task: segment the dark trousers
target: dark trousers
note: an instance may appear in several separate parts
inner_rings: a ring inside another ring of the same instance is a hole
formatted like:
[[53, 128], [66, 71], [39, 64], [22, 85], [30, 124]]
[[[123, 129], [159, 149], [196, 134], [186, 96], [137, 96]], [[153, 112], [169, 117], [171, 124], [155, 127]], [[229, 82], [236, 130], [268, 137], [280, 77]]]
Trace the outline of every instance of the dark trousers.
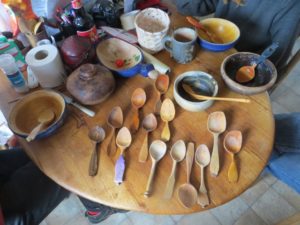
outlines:
[[6, 225], [37, 225], [70, 193], [58, 185], [42, 173], [33, 163], [23, 151], [19, 149], [7, 150], [0, 151], [0, 202]]

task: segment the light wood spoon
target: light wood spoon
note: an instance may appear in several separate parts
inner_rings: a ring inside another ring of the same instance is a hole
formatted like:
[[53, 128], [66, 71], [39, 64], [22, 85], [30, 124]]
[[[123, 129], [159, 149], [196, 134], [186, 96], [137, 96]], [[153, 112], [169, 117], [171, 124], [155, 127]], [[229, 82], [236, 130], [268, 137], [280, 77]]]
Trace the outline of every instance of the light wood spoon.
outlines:
[[209, 205], [209, 199], [205, 183], [204, 174], [205, 176], [204, 169], [209, 163], [210, 161], [210, 153], [207, 146], [204, 144], [200, 144], [202, 145], [199, 145], [196, 151], [195, 162], [200, 166], [201, 170], [201, 178], [197, 203], [201, 205], [202, 207], [203, 208]]
[[120, 155], [115, 165], [115, 183], [119, 184], [119, 185], [123, 182], [123, 178], [125, 170], [125, 163], [124, 152], [130, 145], [132, 141], [132, 137], [128, 128], [126, 127], [122, 127], [119, 131], [116, 138], [116, 143], [118, 147], [120, 150]]
[[185, 92], [194, 98], [198, 100], [204, 101], [205, 100], [212, 100], [229, 101], [234, 102], [249, 103], [251, 102], [250, 99], [238, 98], [233, 98], [219, 97], [215, 97], [202, 95], [195, 93], [193, 89], [188, 85], [183, 83], [182, 86]]
[[136, 133], [137, 129], [138, 130], [140, 122], [139, 115], [139, 109], [144, 106], [144, 105], [146, 101], [146, 95], [145, 91], [141, 88], [138, 88], [134, 90], [134, 91], [131, 98], [131, 104], [133, 112], [132, 121], [130, 128], [130, 130], [132, 133]]
[[157, 92], [158, 90], [159, 98], [156, 104], [155, 111], [155, 115], [159, 115], [160, 113], [161, 106], [162, 102], [161, 100], [161, 96], [167, 92], [169, 85], [169, 76], [164, 74], [160, 74], [157, 78], [155, 82], [155, 85]]
[[38, 133], [46, 126], [52, 122], [55, 118], [55, 114], [52, 110], [48, 109], [46, 109], [39, 115], [38, 120], [39, 124], [33, 129], [27, 137], [26, 140], [29, 142], [35, 139]]
[[105, 131], [102, 127], [98, 126], [94, 126], [89, 132], [89, 138], [96, 143], [90, 159], [89, 170], [89, 175], [91, 176], [95, 176], [97, 173], [98, 169], [99, 155], [98, 150], [100, 143], [105, 139], [106, 133], [105, 135]]
[[209, 115], [208, 120], [207, 126], [209, 131], [213, 134], [214, 140], [213, 149], [211, 159], [210, 167], [210, 171], [213, 176], [217, 176], [219, 172], [220, 165], [219, 158], [218, 139], [220, 134], [224, 132], [226, 128], [226, 118], [224, 113], [220, 111], [216, 111], [218, 112], [214, 112]]
[[162, 141], [160, 140], [156, 140], [152, 142], [149, 148], [149, 152], [151, 157], [152, 163], [151, 171], [148, 180], [146, 190], [144, 194], [145, 197], [150, 197], [150, 196], [152, 193], [152, 188], [153, 180], [157, 163], [162, 159], [166, 152], [167, 148], [166, 144]]
[[145, 137], [142, 146], [140, 150], [139, 157], [139, 162], [146, 162], [148, 155], [148, 136], [149, 132], [151, 132], [157, 128], [157, 120], [153, 113], [149, 114], [143, 119], [142, 125], [143, 129], [145, 132]]
[[192, 168], [194, 156], [194, 145], [191, 141], [190, 143], [188, 143], [186, 158], [186, 163], [187, 179], [187, 183], [182, 184], [179, 188], [178, 191], [178, 197], [183, 206], [187, 208], [190, 208], [194, 206], [197, 200], [197, 191], [195, 187], [190, 183], [190, 176]]
[[186, 148], [185, 144], [183, 140], [178, 140], [172, 147], [170, 153], [173, 163], [171, 173], [168, 179], [167, 185], [165, 190], [164, 197], [166, 199], [170, 199], [172, 196], [174, 188], [176, 177], [176, 171], [177, 163], [181, 162], [184, 158], [186, 153]]
[[170, 135], [169, 122], [173, 120], [175, 117], [175, 108], [174, 104], [171, 99], [167, 98], [163, 101], [161, 108], [160, 114], [161, 118], [165, 123], [165, 125], [162, 132], [161, 137], [162, 140], [165, 141], [169, 141], [170, 139]]
[[116, 150], [115, 135], [115, 130], [122, 127], [123, 123], [123, 113], [121, 107], [117, 106], [113, 108], [109, 114], [107, 119], [107, 123], [111, 128], [111, 134], [109, 140], [110, 140], [109, 143], [107, 150], [107, 154], [110, 155], [111, 155], [115, 154]]
[[241, 150], [242, 144], [242, 134], [241, 132], [237, 130], [234, 130], [227, 133], [224, 139], [224, 143], [223, 144], [225, 149], [231, 156], [231, 163], [229, 167], [228, 174], [228, 178], [229, 182], [237, 182], [238, 180], [238, 171], [236, 163], [235, 154], [236, 154]]

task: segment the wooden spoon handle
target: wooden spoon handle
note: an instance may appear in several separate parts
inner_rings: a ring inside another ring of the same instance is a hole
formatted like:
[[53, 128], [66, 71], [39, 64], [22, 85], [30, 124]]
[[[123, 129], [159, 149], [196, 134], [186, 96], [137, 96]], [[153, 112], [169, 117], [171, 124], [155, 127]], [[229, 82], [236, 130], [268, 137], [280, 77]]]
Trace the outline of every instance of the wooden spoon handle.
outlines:
[[108, 156], [114, 155], [112, 154], [115, 153], [116, 148], [115, 139], [115, 128], [112, 128], [111, 131], [110, 137], [108, 137], [109, 142], [108, 140], [107, 153]]
[[139, 157], [139, 162], [143, 162], [142, 163], [146, 162], [148, 155], [148, 133], [147, 131], [142, 145], [142, 146], [140, 150]]
[[190, 176], [192, 168], [194, 156], [194, 143], [190, 142], [188, 144], [186, 157], [186, 161], [187, 177], [187, 183], [190, 183]]
[[199, 100], [212, 100], [227, 101], [238, 102], [245, 103], [249, 103], [251, 102], [250, 99], [238, 98], [232, 98], [220, 97], [204, 96], [200, 96], [196, 94], [194, 94], [188, 93], [193, 97]]
[[161, 107], [162, 104], [160, 95], [159, 94], [159, 98], [157, 102], [156, 102], [154, 114], [156, 115], [160, 115], [160, 111]]
[[139, 119], [139, 113], [138, 109], [134, 109], [132, 119], [132, 124], [130, 129], [131, 133], [136, 133], [139, 127], [140, 122]]
[[116, 162], [115, 167], [115, 176], [114, 180], [116, 184], [120, 185], [123, 181], [123, 178], [125, 170], [125, 159], [123, 155], [124, 154], [121, 154]]
[[197, 199], [197, 203], [203, 207], [201, 208], [207, 207], [205, 206], [209, 205], [209, 200], [207, 190], [205, 185], [204, 176], [204, 168], [205, 167], [201, 166], [201, 179], [200, 183], [199, 194]]
[[170, 140], [170, 131], [168, 122], [165, 122], [165, 124], [161, 135], [161, 139], [166, 142]]
[[156, 162], [152, 162], [151, 172], [150, 173], [147, 184], [146, 190], [144, 194], [144, 197], [150, 197], [150, 196], [152, 193], [152, 187], [154, 175], [155, 174]]
[[90, 159], [89, 168], [89, 176], [95, 176], [97, 174], [98, 168], [98, 150], [97, 152], [98, 147], [98, 143], [96, 143]]
[[39, 132], [40, 131], [41, 131], [44, 125], [44, 123], [41, 123], [37, 125], [30, 133], [27, 137], [26, 140], [29, 142], [35, 139], [37, 135]]
[[237, 182], [238, 178], [238, 172], [235, 158], [234, 154], [230, 153], [232, 158], [232, 160], [228, 170], [228, 178], [229, 182]]
[[177, 164], [174, 160], [173, 163], [171, 174], [168, 180], [164, 195], [164, 198], [167, 199], [171, 199], [173, 192], [175, 183], [176, 169], [176, 164]]
[[218, 141], [218, 134], [214, 134], [214, 141], [212, 154], [210, 166], [210, 171], [213, 176], [217, 176], [219, 172], [219, 158]]

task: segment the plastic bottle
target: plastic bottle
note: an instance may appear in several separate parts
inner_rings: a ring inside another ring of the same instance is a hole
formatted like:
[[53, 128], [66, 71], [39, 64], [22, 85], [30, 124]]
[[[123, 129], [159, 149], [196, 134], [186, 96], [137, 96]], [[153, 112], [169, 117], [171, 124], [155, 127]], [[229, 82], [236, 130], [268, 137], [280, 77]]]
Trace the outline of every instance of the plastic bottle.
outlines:
[[3, 54], [1, 55], [0, 56], [0, 67], [9, 80], [12, 86], [15, 90], [16, 92], [20, 93], [24, 93], [29, 91], [29, 89], [27, 85], [23, 75], [19, 70], [15, 61], [14, 57], [9, 54]]

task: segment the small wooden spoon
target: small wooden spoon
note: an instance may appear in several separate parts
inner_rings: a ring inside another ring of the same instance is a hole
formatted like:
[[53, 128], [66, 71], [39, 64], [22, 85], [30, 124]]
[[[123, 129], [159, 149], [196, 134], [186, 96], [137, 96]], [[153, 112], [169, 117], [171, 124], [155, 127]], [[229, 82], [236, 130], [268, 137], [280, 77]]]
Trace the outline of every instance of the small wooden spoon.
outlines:
[[167, 98], [163, 101], [161, 108], [160, 114], [161, 118], [165, 123], [165, 125], [162, 132], [161, 137], [162, 140], [165, 141], [169, 141], [170, 139], [170, 131], [168, 123], [174, 119], [175, 117], [175, 108], [174, 104], [171, 99]]
[[149, 114], [143, 119], [142, 126], [146, 133], [145, 136], [142, 146], [140, 150], [139, 157], [139, 162], [146, 162], [148, 155], [148, 133], [151, 132], [157, 128], [157, 120], [153, 113], [152, 113], [150, 114]]
[[172, 196], [174, 188], [176, 177], [176, 169], [177, 163], [182, 161], [184, 159], [186, 152], [186, 148], [185, 144], [183, 140], [178, 140], [172, 147], [170, 153], [173, 163], [171, 173], [169, 177], [165, 191], [164, 196], [165, 199], [170, 199]]
[[112, 155], [115, 154], [116, 150], [115, 137], [115, 131], [117, 128], [121, 128], [123, 124], [123, 114], [122, 109], [118, 106], [117, 106], [113, 108], [109, 114], [107, 119], [107, 123], [111, 128], [111, 135], [109, 139], [109, 145], [107, 149], [107, 153], [108, 155]]
[[115, 165], [115, 181], [117, 184], [121, 184], [123, 182], [123, 178], [125, 170], [125, 163], [124, 152], [130, 145], [132, 141], [132, 137], [128, 128], [126, 127], [122, 127], [119, 131], [116, 138], [116, 143], [118, 147], [120, 150], [120, 155]]
[[134, 133], [138, 130], [140, 121], [139, 118], [139, 112], [138, 110], [142, 107], [143, 107], [146, 101], [146, 95], [145, 91], [141, 88], [136, 88], [138, 89], [135, 89], [132, 95], [131, 99], [131, 103], [133, 111], [132, 122], [130, 129], [131, 132]]
[[241, 150], [242, 144], [242, 134], [241, 132], [237, 130], [233, 130], [233, 131], [228, 132], [224, 139], [224, 144], [223, 142], [224, 147], [226, 150], [231, 156], [231, 163], [228, 172], [228, 178], [229, 182], [237, 182], [238, 180], [238, 172], [235, 158], [235, 154], [236, 154]]
[[199, 145], [196, 151], [196, 155], [195, 159], [196, 163], [200, 166], [201, 170], [201, 180], [199, 190], [199, 194], [198, 196], [197, 203], [201, 205], [202, 207], [203, 208], [209, 205], [209, 198], [207, 192], [207, 188], [206, 190], [204, 175], [205, 175], [204, 170], [205, 167], [209, 164], [210, 160], [210, 153], [207, 146], [204, 144], [200, 144], [202, 145]]
[[190, 183], [190, 176], [193, 163], [194, 155], [194, 145], [191, 141], [190, 143], [188, 143], [186, 158], [187, 181], [188, 182], [183, 184], [179, 187], [178, 192], [178, 197], [183, 206], [187, 208], [190, 208], [195, 205], [195, 204], [197, 200], [197, 191], [195, 187]]
[[188, 85], [183, 83], [182, 86], [185, 92], [187, 93], [194, 98], [201, 101], [206, 100], [215, 100], [228, 101], [237, 102], [246, 103], [250, 103], [250, 99], [238, 98], [234, 98], [216, 97], [202, 95], [195, 93], [193, 89]]
[[152, 193], [152, 185], [156, 167], [158, 161], [162, 159], [166, 152], [167, 148], [166, 144], [162, 141], [160, 140], [156, 140], [152, 142], [149, 148], [149, 152], [151, 157], [152, 163], [151, 171], [148, 180], [146, 190], [144, 194], [145, 197], [149, 197]]
[[27, 137], [26, 140], [29, 142], [35, 139], [38, 133], [46, 126], [52, 122], [55, 118], [55, 114], [52, 110], [48, 109], [46, 109], [39, 115], [38, 120], [39, 124], [33, 129]]
[[254, 62], [251, 66], [243, 66], [237, 71], [236, 76], [235, 78], [237, 82], [242, 83], [246, 83], [252, 80], [255, 76], [255, 70], [256, 66], [262, 63], [275, 52], [279, 45], [278, 43], [273, 43], [264, 50], [261, 55], [257, 60], [258, 61]]
[[210, 171], [213, 176], [217, 176], [219, 172], [220, 165], [219, 160], [219, 155], [218, 142], [219, 134], [223, 133], [225, 131], [226, 127], [226, 118], [224, 113], [220, 111], [218, 111], [210, 114], [208, 118], [208, 124], [207, 122], [208, 130], [213, 134], [214, 140], [213, 149], [211, 159], [210, 167]]
[[210, 42], [215, 43], [223, 44], [223, 40], [216, 35], [208, 31], [203, 25], [203, 24], [200, 23], [200, 21], [190, 16], [187, 16], [186, 18], [190, 24], [191, 24], [197, 28], [197, 29], [201, 29], [207, 36], [208, 37]]
[[155, 110], [155, 114], [158, 115], [160, 114], [161, 104], [162, 104], [161, 99], [161, 95], [165, 94], [167, 92], [169, 85], [169, 76], [168, 76], [164, 74], [160, 74], [157, 78], [155, 82], [155, 85], [157, 92], [158, 90], [159, 98], [156, 104]]
[[98, 126], [94, 126], [89, 132], [89, 138], [96, 143], [90, 159], [89, 170], [89, 174], [90, 176], [94, 176], [97, 174], [98, 168], [99, 155], [97, 150], [100, 144], [105, 138], [106, 134], [105, 135], [105, 131], [102, 127]]

